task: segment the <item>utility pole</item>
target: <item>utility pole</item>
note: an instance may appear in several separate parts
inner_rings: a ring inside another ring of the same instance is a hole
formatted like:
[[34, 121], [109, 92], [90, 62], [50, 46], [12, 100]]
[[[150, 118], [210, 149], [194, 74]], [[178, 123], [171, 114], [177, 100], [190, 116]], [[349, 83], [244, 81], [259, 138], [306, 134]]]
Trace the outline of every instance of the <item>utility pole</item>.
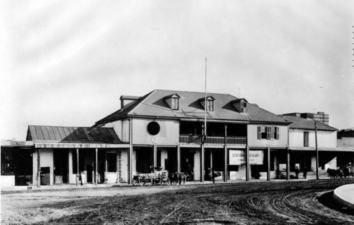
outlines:
[[319, 160], [318, 147], [317, 132], [317, 124], [316, 120], [314, 120], [315, 124], [315, 141], [316, 157], [316, 179], [319, 180]]

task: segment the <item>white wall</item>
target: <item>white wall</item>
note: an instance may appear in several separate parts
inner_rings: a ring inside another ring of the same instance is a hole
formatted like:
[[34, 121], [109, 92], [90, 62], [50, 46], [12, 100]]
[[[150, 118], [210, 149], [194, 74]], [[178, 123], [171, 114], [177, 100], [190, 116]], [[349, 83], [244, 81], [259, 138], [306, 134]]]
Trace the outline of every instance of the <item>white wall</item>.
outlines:
[[169, 158], [168, 157], [168, 155], [167, 150], [163, 149], [165, 150], [161, 150], [161, 163], [160, 164], [163, 169], [165, 170], [168, 168], [165, 168], [165, 159]]
[[201, 176], [200, 178], [201, 174], [200, 176], [200, 151], [196, 151], [194, 155], [194, 166], [193, 170], [194, 176], [194, 180], [196, 181], [200, 180]]
[[[289, 143], [290, 147], [304, 147], [304, 131], [309, 132], [309, 147], [315, 148], [315, 131], [313, 130], [293, 129], [289, 129]], [[318, 143], [318, 147], [333, 148], [337, 147], [337, 132], [335, 131], [317, 131]]]
[[13, 175], [2, 175], [1, 178], [1, 188], [6, 188], [15, 187], [15, 176]]
[[112, 127], [117, 135], [121, 141], [125, 143], [129, 143], [129, 137], [130, 139], [129, 133], [130, 129], [129, 128], [129, 120], [118, 120], [120, 121], [116, 121], [105, 124], [104, 128], [105, 127]]
[[263, 139], [257, 139], [257, 127], [260, 126], [268, 126], [266, 125], [257, 125], [249, 124], [247, 128], [247, 133], [248, 145], [253, 146], [258, 146], [263, 147], [261, 146], [280, 147], [286, 147], [288, 143], [288, 126], [274, 125], [268, 125], [270, 126], [279, 127], [279, 140], [274, 140], [276, 139], [271, 140]]
[[[50, 185], [53, 185], [54, 181], [54, 170], [53, 153], [53, 149], [39, 149], [40, 153], [40, 167], [50, 167]], [[33, 154], [33, 178], [33, 186], [36, 186], [37, 184], [37, 175], [38, 169], [37, 156], [37, 152], [36, 150]]]
[[[157, 120], [137, 119], [133, 119], [133, 144], [147, 144], [151, 145], [155, 143], [158, 145], [178, 145], [179, 141], [179, 121], [175, 120]], [[153, 136], [148, 133], [147, 128], [148, 124], [153, 121], [159, 123], [160, 127], [160, 131], [157, 135]]]
[[121, 151], [121, 174], [122, 182], [128, 182], [128, 153], [129, 149], [125, 149]]

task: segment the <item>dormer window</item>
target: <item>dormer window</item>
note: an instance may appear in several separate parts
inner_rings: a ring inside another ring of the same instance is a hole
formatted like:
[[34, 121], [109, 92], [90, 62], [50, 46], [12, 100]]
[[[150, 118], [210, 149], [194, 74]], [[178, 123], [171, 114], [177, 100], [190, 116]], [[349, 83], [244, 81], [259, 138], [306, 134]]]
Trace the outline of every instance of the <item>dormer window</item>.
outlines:
[[238, 112], [243, 113], [247, 113], [248, 110], [247, 109], [248, 101], [246, 99], [242, 98], [243, 99], [238, 99], [231, 102], [231, 103]]
[[179, 108], [179, 98], [172, 98], [172, 104], [171, 108], [174, 110], [178, 110]]
[[208, 100], [207, 98], [207, 111], [214, 111], [214, 100]]
[[[206, 104], [206, 110], [210, 112], [213, 112], [215, 109], [214, 104], [215, 98], [211, 96], [208, 96], [206, 99], [207, 103]], [[200, 103], [203, 107], [205, 110], [205, 98], [201, 98], [199, 101]]]
[[174, 94], [169, 96], [168, 96], [164, 98], [165, 101], [169, 107], [173, 110], [178, 110], [179, 108], [179, 99], [181, 98], [178, 94]]

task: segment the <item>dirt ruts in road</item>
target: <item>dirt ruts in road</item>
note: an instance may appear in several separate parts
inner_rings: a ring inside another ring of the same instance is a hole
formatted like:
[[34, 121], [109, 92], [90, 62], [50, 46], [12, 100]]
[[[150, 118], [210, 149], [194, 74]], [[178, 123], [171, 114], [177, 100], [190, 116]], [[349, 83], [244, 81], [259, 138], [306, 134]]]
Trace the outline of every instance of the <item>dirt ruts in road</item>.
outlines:
[[132, 224], [228, 224], [354, 224], [354, 212], [350, 212], [331, 202], [331, 191], [343, 184], [353, 183], [354, 180], [327, 180], [300, 182], [266, 182], [210, 185], [190, 187], [181, 189], [177, 188], [162, 187], [158, 193], [149, 194], [149, 187], [142, 187], [139, 194], [135, 189], [135, 195], [125, 195], [119, 194], [114, 196], [96, 197], [86, 197], [81, 198], [70, 196], [65, 198], [45, 197], [24, 200], [10, 195], [1, 203], [9, 203], [8, 208], [14, 210], [2, 212], [3, 222], [21, 222], [37, 224], [39, 223], [46, 224], [54, 223], [71, 224], [79, 223], [90, 224], [119, 223]]

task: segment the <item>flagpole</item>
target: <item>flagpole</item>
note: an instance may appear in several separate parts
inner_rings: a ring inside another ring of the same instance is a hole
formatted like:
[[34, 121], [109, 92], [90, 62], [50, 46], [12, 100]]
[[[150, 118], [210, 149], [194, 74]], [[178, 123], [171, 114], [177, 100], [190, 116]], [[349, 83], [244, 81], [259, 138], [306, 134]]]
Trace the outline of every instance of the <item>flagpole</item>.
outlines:
[[207, 103], [207, 58], [205, 58], [205, 97], [204, 106], [205, 110], [204, 115], [204, 133], [205, 139], [207, 134], [206, 118], [206, 111], [208, 106]]

